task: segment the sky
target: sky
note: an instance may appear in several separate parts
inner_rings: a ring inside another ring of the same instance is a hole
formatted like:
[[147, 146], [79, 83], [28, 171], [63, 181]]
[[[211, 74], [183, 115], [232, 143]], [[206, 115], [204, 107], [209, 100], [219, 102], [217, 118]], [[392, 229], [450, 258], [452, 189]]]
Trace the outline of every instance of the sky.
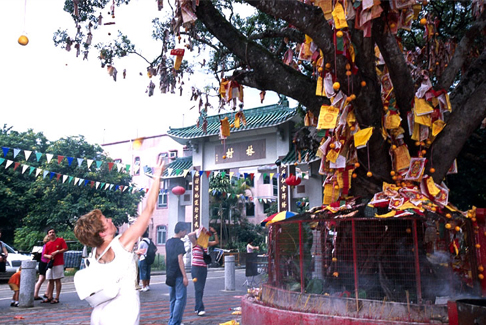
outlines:
[[[32, 129], [36, 132], [41, 132], [51, 141], [70, 136], [83, 135], [88, 142], [101, 144], [166, 133], [169, 127], [176, 128], [195, 124], [198, 116], [197, 102], [190, 101], [191, 85], [216, 84], [216, 80], [202, 70], [185, 82], [183, 96], [179, 96], [179, 90], [174, 94], [161, 94], [156, 87], [152, 98], [145, 92], [150, 81], [146, 73], [147, 63], [135, 54], [114, 62], [119, 73], [116, 83], [108, 74], [106, 68], [101, 68], [97, 51], [91, 50], [86, 61], [80, 55], [77, 59], [73, 48], [70, 52], [54, 46], [53, 35], [57, 29], [74, 31], [74, 23], [69, 14], [63, 11], [64, 0], [0, 0], [0, 128], [4, 125], [20, 132]], [[120, 30], [131, 39], [149, 61], [160, 53], [161, 44], [151, 38], [153, 17], [163, 17], [164, 12], [159, 12], [155, 0], [132, 0], [130, 5], [115, 8], [115, 25], [103, 26], [93, 34], [93, 44], [104, 41], [110, 31], [113, 36]], [[244, 109], [260, 106], [259, 90], [245, 88]], [[278, 95], [268, 91], [263, 106], [278, 102]], [[17, 40], [23, 33], [29, 37], [29, 44], [21, 47]], [[189, 54], [183, 58], [191, 62], [202, 62], [201, 58]], [[108, 14], [109, 8], [105, 8], [102, 12], [104, 22], [113, 20]], [[125, 80], [121, 75], [124, 68], [128, 72]], [[158, 86], [158, 76], [152, 81]], [[209, 115], [216, 114], [214, 109]]]

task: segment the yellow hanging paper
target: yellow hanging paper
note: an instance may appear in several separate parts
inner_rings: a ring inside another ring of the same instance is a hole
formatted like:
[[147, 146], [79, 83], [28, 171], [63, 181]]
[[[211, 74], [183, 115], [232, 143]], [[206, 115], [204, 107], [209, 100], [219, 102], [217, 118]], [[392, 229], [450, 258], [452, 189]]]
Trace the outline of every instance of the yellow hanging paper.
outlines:
[[402, 146], [398, 146], [395, 150], [393, 150], [394, 157], [395, 171], [399, 171], [403, 169], [409, 168], [411, 159], [409, 151], [406, 145], [400, 145]]
[[363, 129], [357, 132], [354, 136], [354, 143], [356, 148], [358, 149], [366, 146], [367, 143], [372, 135], [374, 127], [369, 127], [369, 128]]
[[326, 96], [326, 94], [324, 88], [323, 78], [320, 76], [319, 76], [317, 81], [316, 92], [316, 96]]
[[240, 119], [238, 114], [235, 115], [234, 126], [235, 128], [239, 128], [240, 126]]
[[336, 172], [336, 179], [338, 187], [341, 189], [344, 187], [343, 174], [342, 172]]
[[414, 113], [414, 121], [416, 124], [420, 124], [426, 126], [431, 127], [431, 118], [429, 114], [418, 116], [415, 110]]
[[437, 120], [433, 123], [432, 128], [432, 136], [434, 136], [434, 137], [442, 131], [446, 125], [447, 124], [443, 121], [441, 120]]
[[412, 140], [419, 141], [420, 137], [420, 125], [414, 123], [413, 131], [411, 137]]
[[334, 9], [332, 12], [332, 15], [334, 19], [335, 28], [338, 29], [347, 28], [348, 26], [346, 19], [344, 10], [341, 4], [342, 3], [336, 2]]
[[318, 125], [317, 129], [333, 129], [336, 127], [336, 123], [339, 111], [339, 109], [335, 107], [331, 106], [322, 105], [321, 108], [319, 116]]
[[326, 19], [326, 20], [330, 20], [332, 17], [332, 0], [315, 0], [314, 3], [315, 6], [319, 6], [322, 10]]
[[223, 137], [229, 137], [230, 135], [230, 129], [229, 122], [227, 117], [223, 118], [225, 119], [220, 120], [221, 124], [221, 132]]
[[401, 119], [399, 115], [397, 114], [393, 114], [387, 113], [386, 117], [385, 118], [385, 128], [388, 129], [394, 129], [399, 127], [401, 122]]
[[451, 105], [450, 103], [449, 96], [446, 92], [445, 96], [446, 100], [446, 106], [448, 111], [452, 111]]
[[352, 126], [356, 121], [356, 117], [354, 111], [349, 111], [347, 115], [346, 121], [348, 125], [348, 126]]
[[332, 203], [334, 198], [333, 199], [333, 194], [334, 188], [332, 184], [326, 184], [324, 185], [324, 189], [323, 204], [325, 204], [326, 205]]
[[434, 196], [438, 195], [440, 193], [440, 189], [438, 189], [434, 182], [433, 178], [432, 177], [428, 177], [426, 181], [427, 188], [429, 193]]
[[375, 217], [380, 218], [385, 218], [394, 217], [396, 215], [396, 211], [394, 210], [391, 211], [385, 214], [379, 215], [375, 213]]
[[220, 93], [221, 98], [225, 98], [226, 92], [226, 88], [229, 82], [229, 81], [224, 78], [221, 81], [219, 91], [219, 95]]
[[419, 116], [432, 113], [433, 111], [433, 107], [424, 99], [419, 98], [415, 97], [415, 105], [414, 109], [416, 116]]
[[339, 155], [337, 151], [333, 150], [329, 150], [328, 154], [326, 156], [326, 161], [331, 161], [332, 163], [336, 163], [337, 159]]

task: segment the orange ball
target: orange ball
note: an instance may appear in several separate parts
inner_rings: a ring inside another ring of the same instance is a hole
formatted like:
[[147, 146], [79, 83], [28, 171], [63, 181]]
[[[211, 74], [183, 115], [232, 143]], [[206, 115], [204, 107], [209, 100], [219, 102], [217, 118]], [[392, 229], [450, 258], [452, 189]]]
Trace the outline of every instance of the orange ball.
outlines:
[[478, 271], [481, 272], [485, 271], [484, 270], [484, 267], [481, 265], [478, 266]]
[[358, 162], [357, 162], [354, 164], [355, 168], [359, 168], [360, 167], [360, 163]]
[[225, 159], [227, 158], [226, 155], [223, 155], [222, 158]]
[[446, 216], [448, 218], [452, 218], [452, 215], [449, 213], [447, 213]]
[[332, 149], [334, 149], [336, 145], [334, 144], [336, 143], [332, 143], [328, 146]]
[[390, 174], [391, 176], [395, 176], [396, 172], [395, 171], [391, 171]]
[[424, 155], [426, 154], [426, 150], [424, 149], [420, 152]]
[[445, 223], [445, 228], [447, 229], [451, 229], [452, 225], [451, 227], [451, 224], [447, 223], [446, 225]]
[[352, 176], [352, 178], [357, 178], [357, 174], [355, 173], [353, 173]]
[[483, 274], [479, 274], [478, 277], [481, 281], [482, 280], [484, 279], [484, 275]]
[[327, 69], [331, 68], [331, 63], [326, 63], [325, 66]]
[[341, 31], [337, 31], [336, 34], [337, 37], [339, 38], [343, 37], [343, 32]]
[[409, 228], [407, 228], [406, 231], [406, 233], [411, 233], [411, 229]]
[[21, 35], [18, 40], [18, 43], [23, 46], [26, 46], [28, 44], [29, 40], [27, 36], [23, 35]]
[[371, 171], [368, 171], [367, 173], [367, 177], [372, 177], [373, 175]]
[[435, 171], [435, 168], [431, 167], [433, 168], [430, 168], [429, 172], [430, 170], [430, 173], [435, 173], [436, 169]]
[[338, 90], [340, 89], [340, 83], [339, 82], [335, 82], [334, 84], [333, 82], [333, 89], [337, 91]]
[[346, 76], [351, 76], [352, 75], [351, 71], [346, 71]]
[[356, 95], [355, 94], [351, 94], [350, 96], [351, 100], [355, 100], [356, 99]]
[[456, 226], [455, 229], [456, 232], [458, 232], [462, 229], [458, 226]]
[[362, 81], [361, 84], [362, 87], [365, 87], [366, 85], [366, 81]]
[[340, 276], [339, 275], [339, 273], [337, 272], [333, 272], [333, 276], [336, 277]]
[[332, 260], [332, 262], [337, 262], [337, 258], [335, 257], [333, 257]]
[[192, 280], [193, 282], [197, 282], [197, 278], [193, 278]]
[[475, 246], [478, 250], [481, 246], [480, 244], [476, 244]]
[[351, 68], [350, 64], [348, 62], [345, 66], [346, 70], [350, 70]]
[[422, 18], [420, 21], [420, 22], [421, 25], [425, 25], [427, 23], [427, 19], [426, 18]]
[[320, 68], [319, 66], [318, 71], [320, 74], [323, 70], [323, 68], [321, 67]]

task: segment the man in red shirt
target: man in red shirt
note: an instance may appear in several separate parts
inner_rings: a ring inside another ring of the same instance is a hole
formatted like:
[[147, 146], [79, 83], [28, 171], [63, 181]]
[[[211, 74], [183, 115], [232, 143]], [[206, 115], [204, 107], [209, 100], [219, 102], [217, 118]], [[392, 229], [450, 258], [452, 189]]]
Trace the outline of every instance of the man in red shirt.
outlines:
[[[59, 303], [59, 298], [61, 290], [61, 280], [64, 276], [64, 260], [63, 253], [68, 250], [67, 245], [63, 238], [58, 238], [54, 229], [50, 228], [47, 233], [49, 240], [46, 244], [44, 252], [44, 257], [49, 260], [53, 260], [52, 267], [47, 270], [46, 274], [46, 278], [49, 282], [48, 289], [48, 297], [42, 303], [49, 303], [54, 304]], [[56, 298], [53, 298], [54, 284], [56, 285]]]

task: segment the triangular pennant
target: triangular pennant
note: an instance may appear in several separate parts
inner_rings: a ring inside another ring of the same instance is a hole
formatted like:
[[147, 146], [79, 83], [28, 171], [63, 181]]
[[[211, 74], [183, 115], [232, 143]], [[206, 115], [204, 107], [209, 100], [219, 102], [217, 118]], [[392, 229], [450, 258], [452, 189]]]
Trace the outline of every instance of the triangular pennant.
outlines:
[[23, 175], [29, 166], [24, 164], [23, 166], [22, 164], [22, 173]]
[[250, 179], [253, 180], [254, 178], [254, 173], [250, 173]]
[[87, 159], [87, 165], [89, 169], [94, 160], [90, 159]]
[[42, 157], [42, 153], [38, 152], [35, 152], [37, 162], [39, 162], [40, 158]]
[[205, 172], [201, 170], [200, 172], [199, 170], [199, 177], [201, 177], [204, 173]]
[[50, 172], [50, 177], [51, 181], [52, 179], [55, 174], [55, 172]]
[[263, 179], [265, 179], [267, 175], [267, 173], [263, 173]]
[[6, 157], [10, 148], [8, 147], [2, 147], [2, 149], [4, 157]]
[[80, 178], [75, 177], [74, 180], [73, 186], [74, 185], [76, 185], [78, 183], [79, 179]]
[[226, 176], [226, 172], [224, 171], [222, 171], [221, 174], [223, 178]]
[[119, 186], [117, 184], [115, 187], [115, 191], [118, 190]]
[[74, 159], [74, 157], [67, 157], [68, 165], [68, 166], [72, 166], [71, 165]]
[[213, 173], [213, 177], [217, 177], [217, 174], [218, 176], [220, 172], [218, 171], [214, 171]]
[[114, 163], [113, 162], [109, 162], [108, 165], [109, 171], [111, 171], [113, 167]]
[[20, 164], [19, 162], [15, 162], [14, 167], [14, 171], [17, 169]]
[[81, 166], [84, 160], [83, 158], [77, 158], [78, 167], [82, 167]]
[[91, 182], [90, 181], [86, 179], [85, 181], [84, 179], [84, 186], [85, 186], [89, 183], [87, 182]]
[[99, 180], [98, 182], [97, 180], [95, 188], [98, 189], [98, 188], [100, 184]]
[[35, 169], [35, 167], [31, 166], [29, 168], [29, 174], [30, 176]]
[[114, 184], [110, 184], [109, 189], [111, 190], [113, 188]]
[[194, 174], [195, 175], [197, 171], [196, 170], [192, 170], [191, 173], [191, 178], [194, 178]]
[[107, 183], [105, 186], [105, 191], [109, 186], [110, 184]]
[[124, 165], [122, 164], [117, 164], [117, 166], [118, 172], [122, 172], [122, 171], [124, 167]]
[[53, 155], [54, 154], [50, 154], [46, 153], [47, 162], [50, 163], [51, 159], [52, 161]]
[[206, 171], [206, 175], [209, 179], [209, 177], [211, 173], [211, 171]]
[[123, 191], [123, 192], [127, 190], [128, 186], [124, 186]]
[[102, 161], [96, 161], [96, 164], [97, 168], [100, 168], [102, 164]]
[[245, 179], [248, 178], [248, 173], [244, 173], [244, 177]]
[[102, 190], [105, 185], [105, 182], [101, 182], [100, 186], [101, 188]]
[[43, 173], [43, 178], [45, 178], [45, 177], [49, 172], [50, 171], [44, 170]]
[[183, 171], [183, 177], [185, 178], [187, 175], [189, 171], [190, 170], [186, 169]]
[[7, 160], [6, 166], [5, 169], [6, 169], [14, 162], [11, 160]]
[[69, 184], [73, 179], [74, 177], [73, 176], [69, 176], [68, 181]]
[[93, 181], [90, 182], [90, 187], [93, 188], [95, 184], [95, 182]]
[[180, 169], [176, 169], [176, 175], [179, 175], [180, 174], [182, 170]]
[[272, 185], [272, 181], [274, 174], [275, 173], [270, 173], [270, 176], [269, 177]]
[[13, 149], [14, 153], [14, 158], [16, 158], [16, 157], [21, 150], [22, 149], [15, 148]]
[[173, 168], [167, 168], [168, 174], [168, 176], [171, 176], [172, 174]]
[[62, 174], [56, 173], [56, 179], [58, 182]]
[[40, 173], [42, 170], [43, 169], [38, 168], [37, 167], [35, 176], [37, 177]]
[[28, 150], [24, 150], [25, 160], [27, 161], [29, 158], [32, 152], [33, 151]]
[[131, 165], [130, 164], [126, 164], [126, 172], [128, 173], [130, 170]]
[[68, 175], [63, 175], [63, 178], [62, 183], [66, 183], [64, 182], [68, 179]]
[[78, 182], [78, 186], [80, 186], [84, 184], [84, 179], [82, 179], [80, 178]]
[[62, 164], [61, 163], [64, 158], [64, 156], [58, 155], [58, 159], [56, 160], [58, 160], [58, 164]]
[[233, 176], [235, 174], [233, 173], [235, 172], [230, 172], [229, 175], [230, 180]]
[[6, 160], [4, 158], [0, 158], [0, 165], [4, 163], [3, 162]]

